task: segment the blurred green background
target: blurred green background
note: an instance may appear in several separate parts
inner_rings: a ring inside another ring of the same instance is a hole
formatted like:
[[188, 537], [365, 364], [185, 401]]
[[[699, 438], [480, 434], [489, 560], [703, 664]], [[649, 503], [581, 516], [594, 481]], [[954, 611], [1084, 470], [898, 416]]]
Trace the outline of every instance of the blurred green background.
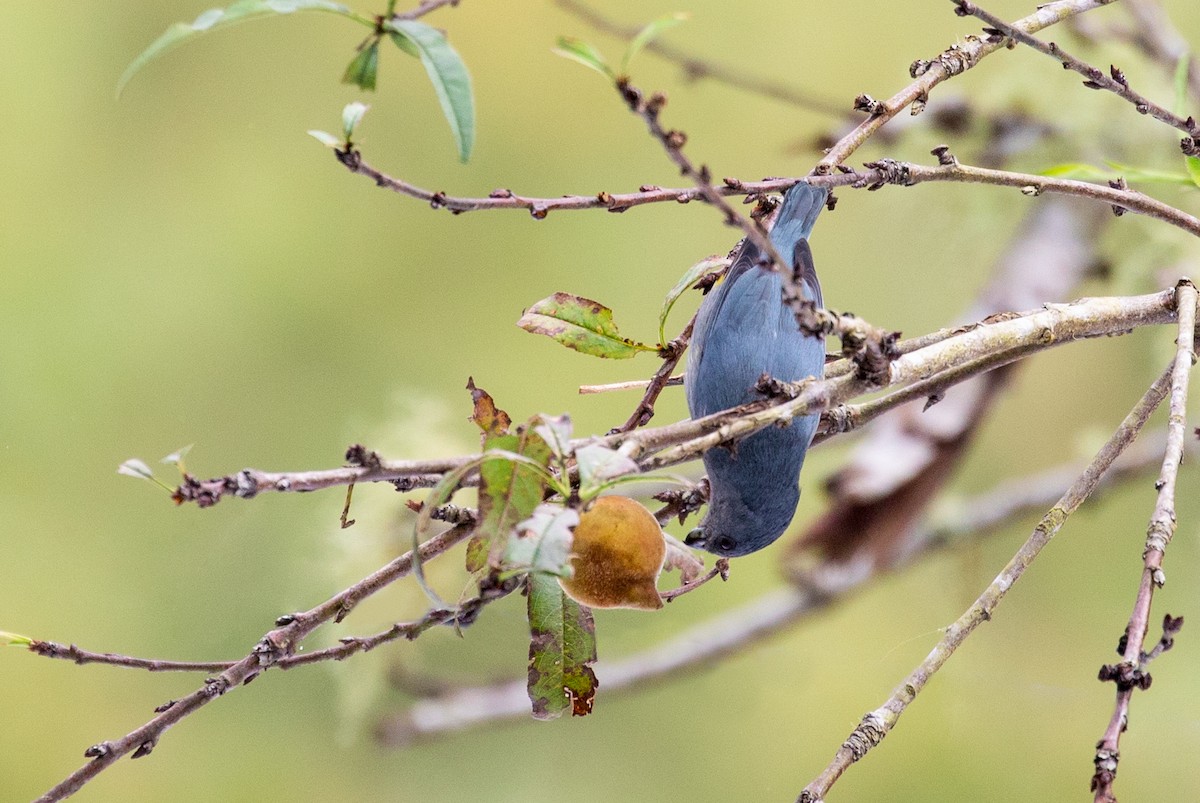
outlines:
[[[309, 608], [404, 548], [403, 500], [388, 487], [357, 489], [354, 529], [338, 529], [341, 491], [177, 509], [154, 487], [113, 473], [130, 456], [152, 460], [194, 441], [188, 469], [207, 477], [251, 466], [274, 470], [338, 466], [345, 444], [360, 440], [396, 458], [460, 454], [477, 447], [464, 386], [470, 375], [516, 418], [570, 410], [579, 433], [602, 432], [627, 417], [634, 395], [577, 396], [577, 385], [649, 376], [653, 359], [611, 364], [583, 357], [513, 326], [525, 305], [561, 289], [608, 303], [627, 335], [652, 340], [660, 298], [687, 266], [737, 239], [705, 205], [653, 205], [622, 214], [556, 213], [539, 223], [520, 211], [449, 216], [350, 175], [304, 131], [337, 129], [341, 106], [362, 94], [338, 81], [364, 29], [326, 14], [258, 21], [205, 37], [151, 65], [114, 101], [114, 84], [126, 65], [173, 21], [193, 19], [204, 7], [188, 0], [119, 3], [8, 2], [0, 6], [0, 90], [6, 123], [0, 174], [0, 629], [140, 656], [203, 660], [241, 657], [281, 613]], [[82, 800], [792, 800], [863, 714], [879, 704], [1026, 537], [1032, 517], [988, 540], [887, 578], [832, 611], [713, 666], [632, 694], [600, 695], [591, 718], [508, 725], [389, 751], [371, 741], [374, 723], [410, 699], [386, 683], [394, 664], [459, 683], [523, 676], [527, 646], [520, 598], [492, 605], [462, 639], [440, 631], [332, 666], [270, 673], [173, 728], [149, 759], [116, 765], [79, 795]], [[1095, 681], [1129, 615], [1153, 493], [1149, 477], [1080, 512], [999, 611], [938, 676], [888, 740], [835, 787], [836, 800], [1083, 799], [1094, 747], [1112, 710], [1113, 687]], [[533, 196], [679, 184], [659, 148], [596, 75], [549, 53], [557, 34], [583, 35], [615, 55], [622, 47], [547, 3], [466, 3], [426, 18], [447, 30], [475, 77], [479, 134], [472, 163], [462, 166], [420, 64], [388, 48], [360, 139], [368, 162], [421, 185], [472, 196], [503, 186]], [[1013, 191], [928, 184], [911, 190], [845, 191], [813, 241], [829, 304], [913, 335], [944, 325], [968, 304], [1031, 201]], [[828, 96], [846, 105], [861, 91], [885, 98], [909, 81], [906, 68], [980, 28], [941, 2], [870, 5], [621, 2], [603, 7], [629, 24], [688, 9], [694, 18], [668, 35], [674, 43]], [[956, 489], [972, 489], [1090, 453], [1167, 361], [1173, 334], [1166, 329], [1063, 349], [1034, 359], [985, 427]], [[39, 659], [13, 647], [0, 653], [0, 800], [32, 799], [82, 763], [84, 748], [139, 726], [158, 704], [194, 690], [200, 675], [158, 675]], [[1089, 93], [1045, 57], [1022, 50], [999, 54], [934, 94], [967, 96], [983, 111], [1051, 112], [1062, 138], [1016, 158], [1020, 170], [1106, 158], [1179, 169], [1172, 133], [1105, 93]], [[816, 159], [808, 146], [830, 120], [708, 81], [688, 84], [674, 66], [645, 54], [633, 67], [636, 84], [669, 92], [666, 122], [689, 133], [689, 153], [722, 176], [801, 175]], [[1200, 643], [1190, 625], [1153, 670], [1153, 691], [1136, 696], [1116, 789], [1133, 800], [1185, 801], [1200, 798]], [[659, 614], [598, 613], [601, 656], [628, 655], [778, 585], [778, 548], [736, 562], [730, 583], [689, 596]], [[1184, 235], [1127, 215], [1105, 237], [1114, 277], [1080, 292], [1150, 292], [1174, 281]], [[1154, 610], [1199, 622], [1196, 472], [1181, 475], [1180, 528]], [[313, 641], [369, 632], [420, 610], [421, 596], [409, 581]], [[1115, 44], [1080, 54], [1125, 67], [1134, 85], [1170, 102], [1170, 79]], [[837, 441], [810, 456], [798, 526], [822, 509], [820, 483], [848, 448]], [[885, 155], [922, 160], [946, 136], [919, 129], [898, 144], [866, 146], [854, 163]], [[1185, 0], [1167, 4], [1198, 43], [1200, 20]], [[684, 417], [682, 393], [668, 391], [655, 422]], [[1146, 189], [1196, 212], [1196, 194]], [[1126, 22], [1117, 6], [1092, 14], [1094, 26]], [[1014, 19], [1031, 7], [1007, 0], [990, 9]], [[451, 599], [463, 588], [461, 575], [436, 577]]]

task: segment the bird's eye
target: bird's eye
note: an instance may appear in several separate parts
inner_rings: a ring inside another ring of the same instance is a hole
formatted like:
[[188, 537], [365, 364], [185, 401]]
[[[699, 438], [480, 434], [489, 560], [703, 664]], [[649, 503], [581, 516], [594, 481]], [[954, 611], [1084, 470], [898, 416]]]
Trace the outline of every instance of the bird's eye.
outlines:
[[712, 551], [720, 553], [727, 553], [733, 551], [737, 545], [736, 540], [731, 536], [727, 535], [723, 535], [718, 537], [714, 543], [710, 545]]

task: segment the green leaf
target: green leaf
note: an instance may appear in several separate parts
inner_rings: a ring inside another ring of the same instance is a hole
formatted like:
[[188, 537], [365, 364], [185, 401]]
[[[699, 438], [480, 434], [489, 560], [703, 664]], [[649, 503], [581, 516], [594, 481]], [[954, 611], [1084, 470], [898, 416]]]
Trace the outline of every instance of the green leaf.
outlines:
[[170, 27], [128, 66], [118, 81], [117, 90], [118, 98], [132, 77], [149, 63], [197, 35], [258, 17], [287, 14], [297, 11], [322, 11], [350, 17], [355, 15], [345, 5], [327, 0], [240, 0], [223, 9], [211, 9], [202, 13], [191, 23], [176, 23]]
[[1188, 104], [1188, 89], [1191, 58], [1190, 52], [1185, 52], [1178, 58], [1174, 74], [1174, 104], [1173, 111], [1176, 115], [1183, 116], [1186, 112]]
[[704, 276], [715, 271], [725, 269], [729, 264], [728, 257], [711, 256], [690, 267], [680, 278], [664, 299], [660, 313], [659, 322], [659, 345], [664, 348], [668, 345], [665, 336], [665, 325], [668, 317], [674, 305], [684, 292], [691, 287]]
[[1185, 173], [1144, 168], [1106, 160], [1107, 165], [1130, 182], [1147, 183], [1165, 183], [1191, 185], [1192, 179]]
[[365, 90], [375, 91], [379, 57], [379, 41], [375, 39], [358, 53], [348, 66], [342, 78], [342, 83], [356, 85]]
[[659, 18], [644, 26], [630, 43], [623, 57], [620, 71], [622, 75], [627, 74], [628, 65], [636, 55], [663, 32], [685, 21], [690, 18], [690, 14], [683, 12], [677, 12]]
[[1130, 182], [1158, 182], [1191, 184], [1190, 180], [1185, 174], [1171, 171], [1166, 171], [1140, 167], [1106, 160], [1105, 164], [1116, 174], [1120, 175]]
[[603, 358], [624, 359], [633, 357], [640, 351], [657, 351], [656, 347], [650, 346], [622, 337], [614, 324], [612, 310], [594, 301], [570, 294], [559, 292], [532, 305], [517, 322], [518, 326], [533, 333], [545, 335], [576, 351]]
[[1094, 182], [1104, 182], [1122, 175], [1129, 182], [1151, 183], [1192, 184], [1191, 178], [1185, 173], [1142, 168], [1115, 162], [1105, 162], [1110, 169], [1106, 170], [1095, 166], [1082, 163], [1066, 163], [1041, 171], [1041, 175], [1060, 178]]
[[426, 529], [431, 525], [434, 510], [448, 501], [467, 475], [478, 467], [483, 458], [482, 456], [471, 460], [444, 475], [437, 485], [432, 488], [424, 501], [414, 524], [412, 535], [412, 573], [419, 586], [434, 605], [438, 607], [447, 607], [429, 584], [425, 576], [419, 549]]
[[369, 110], [370, 106], [357, 101], [348, 104], [344, 107], [342, 115], [342, 125], [345, 141], [348, 142], [352, 139], [357, 128], [365, 114]]
[[[480, 571], [490, 564], [497, 569], [516, 526], [530, 517], [542, 501], [546, 485], [545, 475], [532, 467], [498, 457], [484, 460], [480, 466], [479, 523], [467, 546], [466, 569], [472, 572]], [[527, 427], [516, 434], [505, 433], [486, 436], [484, 443], [484, 451], [503, 450], [520, 454], [545, 467], [550, 462], [551, 450], [537, 433]]]
[[342, 147], [343, 141], [332, 135], [324, 131], [318, 130], [309, 130], [307, 133], [328, 148], [338, 149]]
[[29, 637], [5, 631], [0, 631], [0, 645], [11, 646], [29, 646], [35, 640]]
[[1044, 176], [1085, 181], [1101, 181], [1106, 180], [1112, 176], [1111, 172], [1105, 171], [1095, 166], [1084, 163], [1064, 163], [1042, 170], [1039, 174]]
[[554, 577], [542, 574], [532, 574], [529, 579], [528, 613], [531, 633], [528, 675], [528, 690], [534, 719], [545, 720], [557, 718], [569, 710], [574, 716], [585, 716], [591, 712], [596, 691], [599, 684], [591, 665], [597, 658], [594, 621], [589, 610], [567, 597]]
[[517, 525], [517, 537], [509, 540], [504, 555], [505, 566], [556, 576], [570, 576], [570, 558], [574, 527], [579, 523], [579, 513], [574, 509], [551, 503], [545, 503], [537, 506], [530, 516]]
[[1190, 156], [1185, 156], [1185, 165], [1191, 181], [1195, 186], [1200, 187], [1200, 157]]
[[474, 101], [470, 76], [465, 64], [440, 31], [423, 23], [410, 20], [394, 20], [387, 23], [393, 41], [402, 50], [412, 55], [415, 50], [424, 65], [455, 139], [461, 161], [468, 161], [473, 145], [475, 129]]
[[557, 47], [551, 50], [557, 55], [572, 60], [598, 72], [615, 81], [616, 75], [604, 58], [596, 48], [588, 42], [572, 37], [560, 36], [557, 41]]
[[587, 500], [603, 489], [607, 481], [623, 476], [638, 473], [638, 465], [632, 459], [609, 447], [593, 443], [575, 449], [575, 455], [579, 472], [579, 492], [582, 499]]

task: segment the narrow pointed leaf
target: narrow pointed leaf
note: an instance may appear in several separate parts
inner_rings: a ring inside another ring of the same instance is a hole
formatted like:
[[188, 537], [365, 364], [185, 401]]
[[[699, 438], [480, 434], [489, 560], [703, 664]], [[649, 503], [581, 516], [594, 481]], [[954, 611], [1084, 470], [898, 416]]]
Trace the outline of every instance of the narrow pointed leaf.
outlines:
[[137, 458], [133, 458], [123, 462], [117, 469], [118, 474], [146, 480], [153, 481], [154, 477], [152, 469], [143, 461]]
[[1195, 186], [1200, 187], [1200, 157], [1190, 156], [1185, 156], [1185, 165], [1191, 181]]
[[576, 351], [603, 358], [624, 359], [631, 358], [641, 351], [657, 351], [656, 347], [647, 345], [622, 337], [614, 323], [612, 310], [597, 302], [571, 294], [559, 292], [532, 305], [516, 324], [529, 332], [545, 335]]
[[1188, 104], [1188, 90], [1191, 56], [1191, 52], [1185, 52], [1178, 58], [1174, 74], [1174, 99], [1173, 112], [1180, 116], [1185, 116]]
[[379, 57], [379, 41], [374, 41], [361, 50], [349, 64], [342, 78], [342, 82], [347, 84], [356, 85], [365, 90], [375, 91]]
[[1112, 173], [1092, 165], [1084, 163], [1062, 163], [1040, 171], [1040, 175], [1052, 177], [1085, 181], [1102, 181], [1112, 177]]
[[0, 645], [9, 646], [28, 646], [33, 642], [32, 638], [18, 634], [5, 631], [0, 631]]
[[689, 14], [685, 12], [677, 12], [659, 18], [644, 26], [630, 43], [623, 57], [621, 67], [621, 73], [625, 74], [631, 61], [651, 42], [668, 29], [674, 27], [690, 18]]
[[352, 12], [345, 5], [327, 0], [240, 0], [223, 9], [211, 9], [202, 13], [191, 23], [177, 23], [171, 26], [128, 66], [118, 81], [117, 92], [118, 97], [131, 78], [149, 63], [183, 43], [201, 34], [258, 17], [282, 15], [300, 11], [320, 11], [352, 17]]
[[534, 719], [547, 720], [557, 718], [569, 711], [576, 716], [585, 716], [591, 712], [596, 691], [599, 683], [591, 666], [597, 658], [594, 622], [590, 611], [566, 596], [555, 578], [549, 575], [531, 574], [529, 586], [528, 609], [531, 635], [528, 675], [528, 690]]
[[581, 64], [602, 74], [611, 79], [615, 80], [615, 74], [602, 55], [594, 46], [587, 42], [573, 37], [560, 36], [557, 41], [557, 47], [551, 51], [555, 54]]
[[[544, 474], [532, 466], [497, 457], [484, 460], [480, 466], [479, 523], [467, 546], [466, 569], [472, 572], [480, 571], [489, 565], [498, 568], [510, 542], [516, 539], [514, 531], [518, 524], [530, 517], [543, 499], [546, 483]], [[519, 454], [544, 467], [548, 465], [552, 451], [540, 437], [528, 427], [516, 433], [493, 434], [485, 437], [484, 451], [502, 450]]]
[[424, 65], [456, 142], [461, 161], [468, 161], [473, 145], [475, 130], [475, 113], [471, 79], [465, 64], [441, 31], [423, 23], [410, 20], [397, 20], [388, 23], [392, 39], [401, 50], [411, 54], [415, 50]]
[[691, 287], [704, 276], [716, 271], [725, 269], [729, 264], [729, 258], [713, 256], [701, 261], [690, 267], [680, 278], [664, 299], [660, 313], [659, 322], [659, 340], [660, 346], [665, 347], [667, 343], [665, 336], [665, 326], [669, 315], [676, 301]]
[[1139, 167], [1111, 161], [1105, 162], [1114, 172], [1119, 174], [1130, 182], [1148, 183], [1191, 184], [1193, 179], [1185, 172], [1166, 171]]
[[342, 147], [343, 141], [327, 132], [319, 130], [309, 130], [307, 133], [323, 145], [330, 148], [337, 149]]
[[1041, 171], [1041, 175], [1092, 182], [1105, 182], [1120, 176], [1131, 182], [1152, 183], [1191, 184], [1193, 180], [1185, 173], [1150, 169], [1114, 162], [1106, 162], [1108, 170], [1084, 163], [1066, 163]]

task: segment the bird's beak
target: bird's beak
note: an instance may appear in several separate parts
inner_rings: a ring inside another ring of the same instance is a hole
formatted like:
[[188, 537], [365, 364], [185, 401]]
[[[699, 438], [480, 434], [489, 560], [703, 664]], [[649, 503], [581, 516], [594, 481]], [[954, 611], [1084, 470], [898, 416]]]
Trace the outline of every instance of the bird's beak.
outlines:
[[688, 546], [696, 548], [704, 548], [705, 539], [705, 530], [701, 527], [697, 527], [688, 533], [683, 542]]

